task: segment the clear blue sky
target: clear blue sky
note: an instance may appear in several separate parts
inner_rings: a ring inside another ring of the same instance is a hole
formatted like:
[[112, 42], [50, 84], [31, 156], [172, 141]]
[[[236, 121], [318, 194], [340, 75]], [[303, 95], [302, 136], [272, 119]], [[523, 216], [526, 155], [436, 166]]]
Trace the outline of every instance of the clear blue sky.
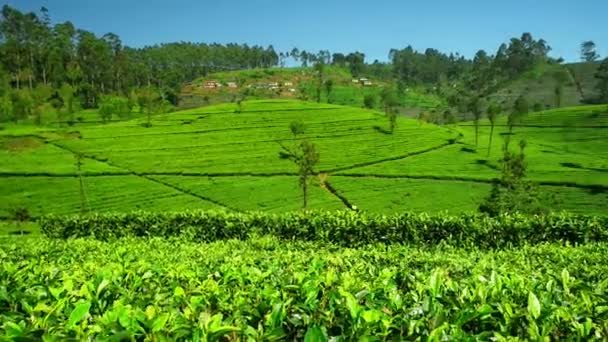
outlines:
[[479, 48], [494, 53], [499, 44], [526, 31], [543, 38], [553, 47], [552, 56], [563, 57], [568, 61], [578, 61], [579, 44], [584, 40], [594, 40], [602, 57], [608, 55], [608, 0], [409, 0], [316, 0], [300, 1], [258, 0], [0, 0], [22, 10], [38, 10], [42, 5], [48, 8], [54, 21], [71, 21], [78, 27], [100, 34], [111, 32], [118, 34], [127, 45], [140, 46], [162, 42], [185, 41], [228, 43], [232, 42], [264, 45], [273, 44], [278, 51], [286, 51], [295, 46], [310, 51], [326, 50], [346, 52], [357, 50], [364, 52], [369, 63], [375, 59], [386, 60], [389, 48], [401, 48], [410, 44], [417, 50], [433, 47], [445, 52], [458, 52], [470, 58]]

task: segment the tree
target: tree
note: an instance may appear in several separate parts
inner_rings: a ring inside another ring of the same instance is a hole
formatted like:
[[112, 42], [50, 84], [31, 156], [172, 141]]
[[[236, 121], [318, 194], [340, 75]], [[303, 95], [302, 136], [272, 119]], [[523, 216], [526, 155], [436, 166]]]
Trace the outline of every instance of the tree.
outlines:
[[376, 101], [376, 96], [372, 94], [366, 94], [365, 96], [364, 94], [363, 104], [365, 108], [372, 109], [375, 107]]
[[294, 139], [297, 139], [297, 136], [305, 133], [305, 127], [304, 123], [300, 120], [296, 120], [291, 122], [289, 127], [290, 129], [290, 131], [294, 137]]
[[68, 115], [69, 120], [72, 122], [74, 121], [73, 115], [74, 111], [74, 107], [75, 93], [74, 87], [67, 83], [63, 83], [58, 92], [62, 100], [64, 109]]
[[476, 96], [473, 96], [470, 100], [468, 106], [468, 110], [472, 113], [474, 117], [475, 135], [475, 143], [476, 149], [478, 146], [478, 139], [479, 125], [479, 121], [482, 117], [483, 111], [483, 99], [480, 98]]
[[[314, 174], [314, 167], [319, 161], [319, 155], [314, 144], [304, 138], [292, 148], [289, 148], [281, 144], [282, 149], [279, 153], [279, 157], [282, 159], [288, 159], [295, 163], [298, 168], [298, 182], [303, 194], [303, 209], [307, 209], [308, 203], [308, 191], [309, 177]], [[290, 130], [294, 136], [294, 139], [299, 134], [304, 133], [304, 125], [300, 122], [292, 122], [290, 125]]]
[[600, 95], [600, 101], [604, 103], [608, 103], [608, 57], [603, 60], [598, 69], [594, 77], [598, 80], [596, 86], [599, 91]]
[[581, 44], [580, 48], [581, 60], [585, 62], [593, 62], [600, 58], [596, 51], [596, 46], [594, 42], [592, 41], [585, 41]]
[[395, 89], [387, 86], [383, 88], [380, 94], [380, 100], [384, 108], [385, 112], [386, 113], [391, 112], [393, 108], [398, 106], [399, 104], [397, 93]]
[[42, 122], [42, 111], [44, 110], [43, 106], [51, 96], [54, 90], [48, 85], [41, 83], [39, 83], [32, 92], [32, 98], [33, 102], [32, 107], [32, 111], [35, 117], [36, 124], [41, 126]]
[[527, 163], [525, 159], [525, 150], [526, 144], [525, 140], [521, 140], [519, 144], [520, 149], [519, 154], [511, 152], [509, 146], [511, 136], [507, 136], [503, 148], [503, 156], [501, 160], [502, 168], [501, 176], [500, 180], [494, 183], [490, 194], [483, 202], [478, 209], [482, 212], [494, 216], [504, 213], [517, 212], [532, 214], [543, 214], [548, 211], [544, 204], [551, 200], [551, 199], [543, 195], [534, 184], [526, 180]]
[[487, 156], [489, 157], [491, 152], [492, 142], [494, 129], [497, 116], [501, 113], [502, 109], [500, 104], [496, 102], [492, 102], [489, 106], [487, 110], [487, 115], [488, 119], [490, 122], [491, 128], [489, 140]]
[[389, 122], [389, 130], [392, 135], [397, 125], [397, 112], [393, 109], [392, 109], [387, 113], [387, 117]]
[[391, 134], [393, 134], [397, 124], [397, 112], [396, 108], [398, 105], [398, 100], [396, 92], [392, 87], [384, 87], [380, 94], [380, 99], [382, 104], [384, 108], [385, 114], [389, 122], [389, 130]]
[[318, 60], [314, 65], [314, 70], [316, 71], [317, 75], [316, 96], [317, 102], [320, 103], [321, 101], [321, 95], [323, 84], [324, 76], [325, 64], [324, 60]]
[[327, 101], [327, 103], [331, 103], [331, 95], [333, 88], [333, 80], [329, 79], [324, 82], [324, 87], [326, 95]]
[[561, 84], [556, 84], [554, 88], [554, 99], [555, 107], [557, 108], [561, 107], [561, 105], [563, 94], [563, 88]]
[[145, 112], [147, 116], [147, 121], [146, 126], [149, 127], [151, 126], [151, 115], [156, 112], [159, 108], [162, 102], [162, 98], [158, 90], [151, 87], [147, 87], [140, 90], [138, 94], [137, 101], [141, 111]]
[[556, 108], [562, 107], [561, 106], [563, 95], [563, 85], [567, 82], [570, 77], [568, 73], [565, 69], [560, 68], [553, 74], [553, 78], [555, 81], [555, 85], [553, 93], [554, 95], [554, 103]]
[[515, 101], [511, 112], [508, 118], [509, 133], [512, 133], [513, 128], [516, 124], [520, 123], [523, 118], [529, 111], [529, 105], [527, 99], [521, 94]]

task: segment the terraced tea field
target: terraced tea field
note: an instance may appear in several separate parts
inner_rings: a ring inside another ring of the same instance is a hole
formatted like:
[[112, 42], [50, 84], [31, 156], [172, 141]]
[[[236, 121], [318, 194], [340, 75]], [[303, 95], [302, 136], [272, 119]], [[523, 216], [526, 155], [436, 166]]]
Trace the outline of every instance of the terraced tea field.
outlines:
[[[504, 120], [499, 120], [495, 129], [492, 150], [487, 153], [490, 128], [485, 121], [480, 128], [479, 145], [476, 150], [473, 126], [467, 123], [451, 127], [441, 127], [400, 117], [395, 134], [385, 134], [388, 122], [382, 113], [350, 107], [285, 100], [246, 101], [239, 113], [235, 104], [225, 104], [155, 116], [150, 127], [143, 126], [144, 119], [63, 129], [26, 127], [5, 127], [0, 133], [0, 216], [8, 217], [12, 208], [25, 207], [35, 217], [47, 213], [77, 213], [80, 209], [81, 196], [79, 174], [82, 174], [83, 198], [87, 209], [92, 211], [169, 210], [224, 208], [235, 210], [264, 210], [280, 212], [299, 208], [302, 200], [298, 187], [297, 169], [290, 161], [279, 159], [280, 144], [293, 144], [293, 138], [288, 127], [293, 120], [302, 120], [308, 129], [304, 136], [315, 143], [320, 153], [319, 176], [314, 178], [310, 193], [310, 208], [331, 210], [354, 206], [362, 210], [378, 212], [411, 211], [448, 211], [453, 213], [474, 211], [489, 191], [492, 180], [498, 177], [502, 142], [507, 129]], [[514, 129], [514, 141], [526, 138], [529, 178], [541, 184], [541, 188], [555, 195], [554, 210], [566, 210], [583, 213], [607, 214], [608, 202], [608, 117], [605, 106], [587, 106], [533, 114]], [[81, 173], [76, 168], [76, 154], [83, 155]]]

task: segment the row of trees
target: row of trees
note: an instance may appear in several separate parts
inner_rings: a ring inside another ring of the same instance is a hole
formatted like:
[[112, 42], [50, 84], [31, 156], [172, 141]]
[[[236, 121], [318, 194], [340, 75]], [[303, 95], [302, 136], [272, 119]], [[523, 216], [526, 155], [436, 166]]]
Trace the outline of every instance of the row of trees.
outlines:
[[25, 87], [32, 89], [39, 84], [50, 85], [57, 88], [65, 83], [83, 88], [89, 88], [100, 93], [106, 93], [111, 91], [125, 93], [133, 87], [139, 87], [152, 84], [160, 88], [168, 87], [175, 88], [186, 82], [216, 70], [239, 69], [276, 66], [280, 59], [272, 46], [266, 47], [231, 44], [202, 44], [184, 42], [157, 45], [138, 49], [125, 46], [117, 35], [109, 33], [99, 37], [91, 32], [77, 28], [69, 22], [52, 25], [48, 11], [43, 7], [39, 13], [22, 13], [6, 4], [2, 9], [0, 21], [0, 62], [4, 73], [9, 75], [12, 86], [18, 89]]

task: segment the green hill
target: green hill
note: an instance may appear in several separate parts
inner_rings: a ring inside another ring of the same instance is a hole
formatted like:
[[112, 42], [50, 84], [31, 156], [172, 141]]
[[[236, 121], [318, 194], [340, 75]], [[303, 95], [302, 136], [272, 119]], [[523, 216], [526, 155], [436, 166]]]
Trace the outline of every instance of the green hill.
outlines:
[[[180, 107], [189, 108], [221, 103], [234, 102], [246, 93], [248, 99], [297, 99], [312, 100], [316, 98], [317, 75], [313, 68], [272, 68], [234, 71], [215, 73], [185, 85], [180, 94]], [[323, 90], [322, 95], [322, 102], [363, 108], [365, 95], [370, 95], [376, 98], [376, 108], [380, 108], [379, 98], [382, 88], [388, 85], [385, 82], [369, 78], [368, 83], [361, 81], [365, 77], [353, 78], [348, 69], [332, 66], [326, 66], [324, 70], [324, 80], [330, 80], [334, 83], [329, 98]], [[428, 93], [421, 88], [411, 88], [399, 97], [399, 101], [404, 113], [408, 109], [432, 109], [445, 106], [444, 101], [439, 97]]]
[[[226, 208], [236, 210], [257, 210], [282, 211], [299, 209], [302, 199], [298, 188], [297, 169], [291, 162], [279, 158], [280, 145], [293, 143], [288, 127], [293, 120], [302, 120], [308, 128], [305, 136], [316, 144], [320, 153], [319, 176], [314, 178], [309, 200], [311, 209], [336, 209], [355, 206], [363, 210], [389, 212], [408, 210], [461, 212], [475, 211], [481, 201], [490, 192], [491, 181], [499, 176], [501, 134], [507, 130], [500, 122], [496, 129], [492, 151], [487, 158], [488, 126], [481, 127], [479, 148], [475, 151], [473, 127], [466, 123], [452, 127], [440, 127], [400, 116], [395, 134], [386, 134], [387, 119], [380, 112], [342, 106], [289, 100], [246, 101], [238, 114], [236, 104], [222, 104], [156, 116], [151, 127], [144, 127], [144, 119], [58, 130], [48, 128], [8, 127], [0, 131], [0, 216], [7, 217], [13, 207], [26, 207], [34, 217], [46, 213], [77, 213], [80, 209], [81, 196], [90, 210], [100, 211], [159, 210], [181, 210], [189, 208]], [[522, 127], [515, 128], [515, 137], [528, 139], [529, 178], [541, 184], [541, 188], [556, 195], [558, 201], [550, 204], [554, 210], [564, 209], [578, 212], [607, 214], [608, 202], [608, 157], [605, 147], [608, 139], [606, 114], [602, 106], [589, 106], [529, 115]], [[531, 123], [544, 122], [550, 117], [552, 122], [582, 123], [577, 127], [536, 126]], [[75, 154], [83, 154], [81, 170], [84, 191], [81, 195]]]
[[596, 82], [594, 75], [600, 63], [572, 63], [574, 64], [555, 65], [541, 64], [537, 65], [534, 69], [525, 73], [517, 79], [509, 82], [501, 87], [498, 91], [494, 92], [489, 98], [504, 103], [508, 106], [511, 106], [515, 99], [521, 95], [525, 96], [528, 100], [531, 106], [535, 106], [543, 109], [547, 109], [556, 107], [556, 103], [555, 88], [561, 81], [562, 87], [561, 107], [574, 106], [592, 102], [597, 95]]

